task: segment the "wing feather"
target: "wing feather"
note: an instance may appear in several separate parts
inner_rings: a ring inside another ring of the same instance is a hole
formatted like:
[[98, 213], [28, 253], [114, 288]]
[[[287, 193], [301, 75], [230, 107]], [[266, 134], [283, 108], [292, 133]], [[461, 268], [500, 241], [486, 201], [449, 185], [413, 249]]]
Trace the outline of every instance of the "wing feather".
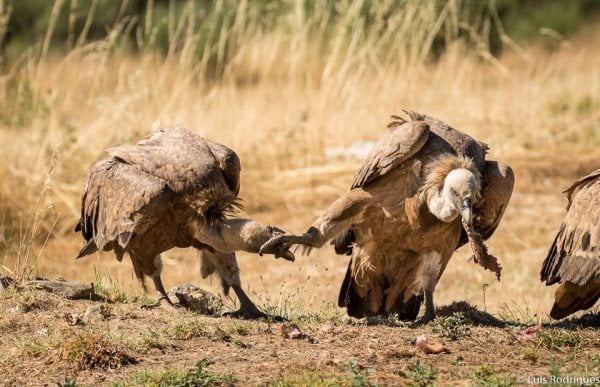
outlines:
[[[512, 194], [514, 183], [514, 174], [510, 166], [496, 161], [486, 161], [482, 176], [482, 183], [481, 196], [473, 208], [474, 214], [473, 224], [476, 231], [481, 234], [482, 238], [486, 240], [492, 236], [499, 224], [507, 207]], [[457, 248], [469, 242], [466, 233], [463, 229]]]
[[131, 238], [135, 233], [142, 234], [157, 221], [171, 204], [173, 193], [164, 180], [148, 174], [138, 168], [115, 159], [109, 158], [98, 163], [93, 167], [86, 182], [82, 198], [82, 216], [79, 227], [86, 241], [79, 256], [84, 256], [97, 250], [89, 248], [92, 241], [98, 250], [116, 248], [125, 249]]
[[541, 280], [545, 281], [547, 285], [567, 281], [582, 287], [592, 281], [600, 282], [600, 170], [597, 170], [577, 181], [565, 191], [569, 200], [568, 211], [542, 266], [541, 274]]
[[391, 128], [387, 134], [378, 141], [355, 176], [354, 181], [351, 188], [363, 187], [372, 181], [383, 175], [403, 162], [411, 157], [421, 149], [429, 137], [429, 125], [423, 122], [416, 121], [402, 123]]
[[235, 193], [239, 188], [239, 180], [240, 164], [237, 155], [230, 148], [205, 140], [200, 136], [184, 128], [168, 128], [156, 132], [134, 145], [126, 145], [108, 149], [108, 153], [117, 159], [129, 164], [137, 166], [141, 171], [159, 178], [166, 182], [175, 193], [189, 193], [215, 184], [219, 181], [225, 182], [231, 191]]

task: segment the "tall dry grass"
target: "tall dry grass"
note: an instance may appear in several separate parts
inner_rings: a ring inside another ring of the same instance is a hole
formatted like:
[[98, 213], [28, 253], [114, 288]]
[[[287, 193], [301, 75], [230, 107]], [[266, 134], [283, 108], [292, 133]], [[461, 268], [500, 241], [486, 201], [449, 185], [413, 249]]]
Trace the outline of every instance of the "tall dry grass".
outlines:
[[[79, 216], [79, 198], [85, 176], [93, 163], [103, 157], [105, 148], [133, 141], [157, 128], [181, 124], [237, 150], [243, 162], [242, 195], [249, 215], [294, 232], [302, 231], [349, 183], [361, 160], [327, 160], [325, 148], [350, 145], [357, 140], [375, 140], [382, 134], [389, 115], [407, 108], [434, 115], [490, 144], [491, 157], [508, 161], [516, 168], [517, 188], [504, 222], [489, 246], [506, 266], [502, 284], [493, 284], [491, 277], [466, 261], [467, 251], [457, 253], [438, 287], [439, 302], [465, 298], [482, 305], [482, 284], [488, 283], [486, 306], [498, 311], [503, 302], [519, 301], [547, 305], [552, 293], [537, 283], [537, 270], [564, 211], [560, 191], [575, 176], [598, 167], [600, 136], [600, 64], [598, 27], [591, 27], [549, 51], [536, 46], [519, 48], [505, 35], [505, 55], [495, 59], [485, 45], [486, 24], [498, 22], [492, 18], [475, 27], [462, 23], [461, 1], [451, 1], [439, 9], [434, 1], [406, 2], [400, 9], [359, 1], [340, 2], [335, 19], [331, 9], [318, 6], [308, 12], [301, 1], [291, 1], [275, 20], [266, 21], [251, 2], [240, 1], [234, 16], [228, 16], [219, 0], [212, 13], [198, 18], [191, 0], [184, 14], [168, 16], [169, 50], [163, 56], [152, 50], [156, 28], [149, 17], [140, 21], [124, 18], [117, 21], [102, 41], [87, 42], [85, 29], [74, 34], [67, 52], [58, 55], [49, 48], [54, 23], [50, 21], [46, 38], [12, 63], [2, 63], [0, 82], [0, 159], [1, 263], [10, 268], [20, 254], [18, 234], [24, 235], [27, 222], [35, 216], [38, 252], [47, 235], [51, 235], [39, 266], [47, 276], [94, 279], [93, 265], [100, 265], [127, 284], [132, 277], [129, 265], [116, 265], [109, 254], [74, 263], [80, 238], [71, 231]], [[333, 301], [347, 261], [326, 249], [293, 265], [241, 254], [244, 282], [263, 297], [267, 294], [295, 297], [316, 308], [324, 301]], [[166, 253], [165, 278], [168, 284], [200, 281], [188, 268], [196, 264], [188, 250]], [[43, 201], [44, 217], [36, 210], [53, 153], [58, 155], [49, 193]], [[138, 27], [139, 54], [132, 53], [123, 39], [126, 31]], [[433, 57], [433, 44], [442, 36], [446, 50]], [[374, 22], [366, 24], [362, 12], [369, 3]], [[9, 10], [0, 7], [0, 36]]]

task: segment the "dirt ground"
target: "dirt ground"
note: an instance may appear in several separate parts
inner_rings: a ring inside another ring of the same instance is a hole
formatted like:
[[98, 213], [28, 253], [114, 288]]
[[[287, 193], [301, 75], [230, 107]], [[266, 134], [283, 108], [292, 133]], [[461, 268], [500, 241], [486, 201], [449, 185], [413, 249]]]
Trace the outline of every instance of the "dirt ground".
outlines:
[[[0, 344], [3, 350], [0, 356], [0, 370], [3, 385], [86, 385], [182, 385], [182, 377], [206, 376], [200, 384], [255, 385], [427, 385], [434, 382], [438, 385], [506, 385], [572, 377], [594, 378], [600, 376], [600, 314], [589, 313], [578, 319], [544, 324], [542, 330], [528, 340], [519, 339], [518, 333], [525, 325], [499, 319], [462, 302], [439, 308], [437, 320], [424, 326], [405, 323], [392, 319], [350, 320], [336, 308], [292, 318], [288, 322], [239, 320], [231, 318], [204, 316], [190, 312], [175, 313], [164, 309], [144, 310], [139, 301], [116, 302], [84, 300], [70, 301], [41, 290], [9, 289], [0, 292]], [[415, 346], [417, 335], [425, 335], [429, 340], [443, 344], [446, 353], [426, 355]], [[283, 324], [296, 324], [303, 335], [295, 340], [282, 336]], [[203, 358], [214, 362], [195, 374], [188, 371]], [[97, 313], [84, 324], [80, 320], [87, 308], [96, 306]]]

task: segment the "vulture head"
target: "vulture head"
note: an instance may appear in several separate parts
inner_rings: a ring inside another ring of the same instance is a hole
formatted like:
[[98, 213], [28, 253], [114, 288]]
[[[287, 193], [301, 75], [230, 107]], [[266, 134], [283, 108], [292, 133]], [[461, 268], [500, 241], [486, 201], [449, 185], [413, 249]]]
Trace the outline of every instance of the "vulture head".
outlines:
[[427, 174], [427, 181], [424, 187], [424, 192], [427, 206], [430, 212], [443, 222], [450, 222], [456, 219], [460, 215], [465, 222], [470, 225], [473, 219], [473, 206], [477, 201], [479, 197], [481, 184], [479, 172], [471, 159], [463, 156], [452, 156], [448, 155], [440, 158], [431, 164]]

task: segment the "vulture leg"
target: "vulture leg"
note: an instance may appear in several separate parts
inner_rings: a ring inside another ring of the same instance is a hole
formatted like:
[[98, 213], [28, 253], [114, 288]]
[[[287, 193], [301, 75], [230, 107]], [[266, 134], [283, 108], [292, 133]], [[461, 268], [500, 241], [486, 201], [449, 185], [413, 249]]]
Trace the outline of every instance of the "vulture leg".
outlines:
[[165, 307], [171, 309], [176, 308], [168, 297], [161, 280], [162, 263], [160, 255], [156, 255], [153, 259], [144, 259], [143, 255], [130, 252], [130, 256], [133, 264], [136, 276], [142, 283], [144, 290], [146, 289], [143, 279], [144, 279], [144, 275], [149, 276], [152, 278], [157, 295], [157, 301], [154, 303], [149, 305], [145, 305], [141, 308], [150, 309], [158, 307]]
[[240, 308], [236, 311], [224, 313], [227, 316], [250, 319], [254, 319], [268, 316], [259, 310], [242, 289], [236, 255], [233, 253], [225, 253], [214, 250], [203, 249], [199, 252], [201, 263], [201, 274], [204, 279], [211, 274], [215, 274], [220, 278], [225, 295], [229, 288], [232, 287], [240, 303]]
[[425, 299], [425, 313], [423, 317], [416, 323], [420, 324], [426, 324], [431, 321], [435, 319], [435, 310], [433, 298], [433, 290], [426, 290], [424, 291]]
[[302, 244], [305, 248], [305, 252], [309, 252], [311, 248], [320, 248], [328, 241], [343, 233], [354, 224], [360, 223], [363, 212], [368, 205], [371, 198], [370, 194], [359, 188], [353, 189], [342, 196], [333, 203], [320, 218], [318, 218], [308, 230], [302, 235], [285, 234], [274, 236], [260, 248], [259, 254], [263, 254], [267, 253], [279, 255], [288, 250], [293, 244]]
[[[210, 246], [214, 249], [224, 253], [232, 253], [236, 251], [245, 251], [253, 253], [258, 253], [262, 245], [273, 237], [277, 235], [283, 234], [283, 231], [270, 225], [264, 225], [254, 220], [237, 218], [235, 219], [218, 219], [209, 224], [209, 223], [202, 224], [195, 232], [194, 237], [200, 242]], [[289, 261], [294, 261], [294, 256], [288, 249], [284, 249], [275, 254], [277, 258], [282, 257]]]
[[236, 311], [228, 312], [223, 315], [233, 317], [249, 319], [265, 318], [269, 317], [265, 313], [261, 312], [245, 293], [240, 285], [231, 285], [237, 297], [240, 302], [240, 308]]

